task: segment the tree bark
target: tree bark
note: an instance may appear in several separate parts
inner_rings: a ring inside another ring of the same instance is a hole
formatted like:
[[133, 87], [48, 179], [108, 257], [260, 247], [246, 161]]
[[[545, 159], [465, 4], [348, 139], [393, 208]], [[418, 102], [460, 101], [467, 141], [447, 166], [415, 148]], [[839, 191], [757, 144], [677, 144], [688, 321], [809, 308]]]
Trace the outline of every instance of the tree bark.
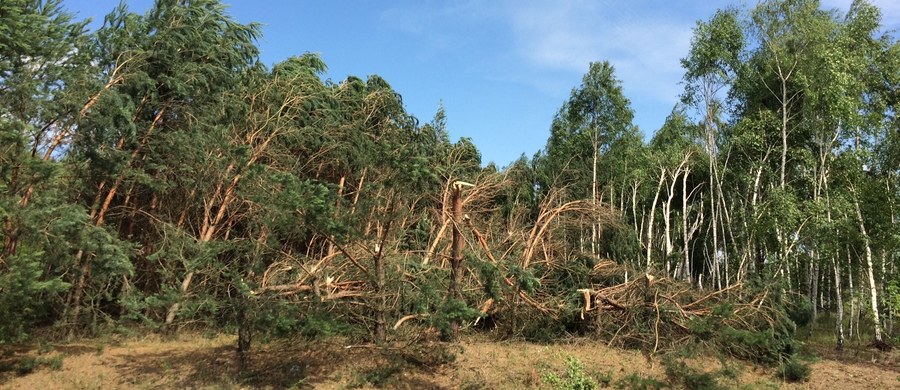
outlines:
[[848, 245], [846, 249], [847, 253], [848, 275], [848, 280], [850, 296], [850, 304], [848, 337], [853, 338], [855, 328], [854, 323], [855, 314], [857, 310], [857, 296], [853, 281], [853, 271], [851, 259], [850, 254], [850, 249]]
[[385, 289], [386, 285], [386, 274], [384, 260], [384, 248], [389, 235], [393, 220], [393, 193], [392, 193], [385, 208], [390, 218], [381, 230], [381, 234], [378, 245], [376, 249], [373, 263], [375, 270], [375, 297], [376, 301], [375, 326], [375, 342], [379, 344], [386, 342], [386, 325], [387, 298]]
[[838, 263], [834, 256], [831, 257], [834, 273], [834, 287], [836, 301], [837, 305], [835, 322], [836, 342], [836, 347], [839, 351], [843, 349], [844, 342], [843, 319], [843, 310], [842, 293], [840, 285], [841, 280], [840, 273], [840, 268]]
[[[597, 172], [599, 148], [599, 136], [598, 131], [595, 127], [593, 134], [593, 140], [592, 144], [593, 148], [592, 165], [592, 204], [596, 206], [598, 201], [598, 185]], [[599, 225], [593, 221], [591, 221], [592, 230], [591, 243], [591, 251], [594, 256], [598, 255]]]
[[[461, 281], [461, 269], [463, 241], [461, 232], [462, 214], [461, 185], [454, 184], [452, 200], [452, 212], [453, 228], [451, 254], [451, 264], [449, 290], [449, 300], [461, 300], [461, 293], [459, 288]], [[457, 319], [451, 320], [451, 332], [450, 337], [455, 341], [457, 337], [460, 324]]]
[[858, 198], [854, 197], [854, 204], [859, 228], [862, 235], [864, 243], [870, 294], [871, 305], [873, 316], [875, 342], [883, 343], [882, 331], [879, 308], [878, 307], [878, 295], [874, 272], [873, 259], [873, 255], [869, 236], [867, 233], [859, 204]]
[[665, 170], [661, 169], [656, 192], [651, 206], [647, 228], [646, 264], [645, 272], [649, 272], [651, 270], [652, 260], [653, 238], [654, 234], [653, 233], [655, 212], [661, 191], [665, 178]]

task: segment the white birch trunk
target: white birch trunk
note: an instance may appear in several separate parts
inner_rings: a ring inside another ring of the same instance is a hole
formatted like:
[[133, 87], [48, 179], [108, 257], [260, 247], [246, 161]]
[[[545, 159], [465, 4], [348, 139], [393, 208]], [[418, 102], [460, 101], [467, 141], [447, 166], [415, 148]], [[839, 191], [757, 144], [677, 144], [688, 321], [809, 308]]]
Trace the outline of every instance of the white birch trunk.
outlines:
[[832, 256], [831, 258], [834, 271], [834, 289], [837, 306], [837, 310], [835, 322], [836, 342], [836, 348], [842, 351], [844, 342], [843, 321], [843, 306], [840, 283], [841, 282], [839, 265], [836, 259]]
[[858, 200], [855, 197], [854, 202], [857, 217], [857, 221], [862, 235], [864, 243], [870, 294], [871, 305], [873, 316], [875, 338], [878, 343], [883, 342], [881, 324], [877, 298], [878, 294], [875, 280], [873, 262], [873, 257], [870, 239], [865, 228]]
[[655, 212], [665, 177], [665, 170], [661, 168], [660, 177], [655, 195], [652, 203], [649, 217], [649, 221], [647, 225], [647, 236], [646, 259], [646, 271], [650, 272], [652, 260], [653, 237], [653, 233]]

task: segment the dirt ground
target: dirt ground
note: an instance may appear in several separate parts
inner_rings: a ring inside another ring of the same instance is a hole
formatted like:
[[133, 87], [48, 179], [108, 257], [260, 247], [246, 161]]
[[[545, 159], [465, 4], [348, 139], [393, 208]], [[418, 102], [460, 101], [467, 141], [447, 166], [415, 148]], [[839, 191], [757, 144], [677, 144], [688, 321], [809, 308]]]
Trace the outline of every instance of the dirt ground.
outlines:
[[[152, 336], [123, 340], [91, 340], [76, 344], [45, 344], [11, 347], [0, 350], [0, 389], [91, 389], [222, 388], [226, 389], [263, 388], [320, 388], [324, 389], [371, 388], [428, 389], [549, 388], [548, 375], [555, 374], [564, 378], [568, 361], [579, 360], [584, 366], [583, 372], [608, 387], [633, 388], [667, 382], [665, 369], [659, 357], [650, 358], [637, 352], [612, 349], [588, 340], [542, 345], [524, 342], [493, 342], [471, 338], [458, 344], [429, 343], [378, 348], [370, 345], [349, 345], [341, 340], [280, 342], [256, 346], [244, 370], [240, 371], [234, 350], [235, 339], [230, 336], [183, 335], [173, 340]], [[900, 388], [900, 363], [894, 355], [858, 348], [840, 353], [824, 351], [811, 359], [812, 375], [807, 383], [783, 384], [774, 371], [734, 361], [725, 361], [731, 375], [718, 377], [718, 384], [726, 388], [855, 389]], [[691, 367], [709, 372], [723, 372], [723, 362], [714, 358], [692, 358], [683, 361]]]

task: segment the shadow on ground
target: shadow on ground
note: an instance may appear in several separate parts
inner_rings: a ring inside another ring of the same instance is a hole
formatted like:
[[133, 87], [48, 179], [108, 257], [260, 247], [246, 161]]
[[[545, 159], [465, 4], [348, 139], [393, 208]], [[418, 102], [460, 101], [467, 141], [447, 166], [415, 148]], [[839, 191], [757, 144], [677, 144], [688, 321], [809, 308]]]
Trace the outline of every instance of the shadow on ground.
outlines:
[[342, 383], [348, 387], [362, 386], [366, 385], [404, 389], [437, 389], [443, 387], [429, 379], [436, 369], [453, 361], [454, 357], [447, 346], [414, 346], [403, 348], [376, 348], [372, 347], [348, 348], [335, 344], [303, 342], [287, 347], [273, 348], [262, 346], [251, 352], [245, 368], [240, 371], [234, 347], [224, 346], [194, 350], [159, 351], [124, 355], [113, 365], [118, 374], [129, 381], [121, 385], [149, 385], [154, 387], [183, 388], [234, 386], [250, 386], [256, 388], [311, 388], [324, 382]]

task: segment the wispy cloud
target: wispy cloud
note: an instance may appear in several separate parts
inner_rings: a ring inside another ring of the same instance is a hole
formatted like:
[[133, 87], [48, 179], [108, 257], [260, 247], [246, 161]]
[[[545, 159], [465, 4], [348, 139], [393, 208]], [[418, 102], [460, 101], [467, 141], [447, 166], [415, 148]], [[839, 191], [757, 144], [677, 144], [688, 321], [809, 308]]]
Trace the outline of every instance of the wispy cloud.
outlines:
[[379, 26], [384, 29], [394, 31], [413, 36], [425, 45], [420, 46], [421, 52], [417, 53], [416, 57], [423, 61], [433, 59], [442, 55], [452, 54], [461, 50], [472, 50], [468, 45], [473, 44], [473, 37], [468, 35], [473, 31], [467, 30], [468, 26], [481, 23], [493, 5], [482, 0], [461, 0], [447, 3], [435, 3], [430, 1], [414, 2], [407, 4], [393, 6], [386, 9], [378, 15]]
[[[584, 73], [590, 61], [607, 60], [615, 65], [626, 86], [635, 92], [661, 99], [673, 99], [682, 70], [678, 60], [687, 53], [695, 20], [699, 18], [708, 18], [716, 8], [740, 4], [744, 1], [710, 0], [701, 5], [689, 2], [675, 5], [657, 1], [577, 0], [563, 2], [542, 0], [509, 0], [499, 1], [469, 0], [439, 4], [424, 2], [390, 8], [381, 14], [382, 24], [407, 33], [426, 36], [438, 42], [456, 37], [462, 39], [470, 32], [464, 29], [473, 22], [502, 24], [508, 28], [512, 39], [510, 50], [536, 70], [575, 72]], [[884, 25], [889, 29], [900, 28], [900, 0], [870, 0], [882, 10]], [[823, 6], [847, 11], [853, 0], [822, 0]], [[698, 13], [691, 13], [692, 9], [703, 9]]]
[[[573, 0], [564, 2], [545, 0], [469, 0], [460, 2], [438, 3], [428, 1], [408, 3], [385, 11], [381, 16], [382, 25], [429, 42], [429, 60], [465, 59], [465, 64], [457, 64], [472, 76], [484, 81], [509, 83], [528, 87], [546, 97], [563, 100], [578, 82], [592, 61], [609, 61], [615, 68], [627, 97], [631, 98], [637, 109], [636, 122], [647, 129], [655, 129], [676, 102], [683, 89], [680, 59], [687, 55], [696, 21], [709, 19], [719, 8], [753, 6], [757, 0], [714, 0], [671, 2], [655, 0]], [[884, 24], [888, 30], [900, 28], [900, 0], [872, 0], [882, 11]], [[846, 10], [853, 0], [823, 0], [823, 7]]]
[[561, 72], [583, 74], [591, 61], [608, 60], [614, 65], [626, 88], [634, 93], [673, 102], [679, 90], [678, 83], [681, 73], [679, 58], [685, 54], [689, 46], [693, 20], [675, 17], [659, 10], [658, 3], [578, 0], [562, 2], [538, 0], [511, 0], [496, 2], [471, 0], [440, 6], [428, 3], [388, 9], [380, 15], [383, 25], [439, 43], [471, 32], [456, 29], [473, 23], [498, 24], [505, 26], [509, 34], [509, 45], [499, 49], [518, 58], [515, 64], [531, 69], [503, 70], [496, 78], [510, 77], [510, 73], [527, 73], [531, 83], [537, 87], [555, 83], [545, 80], [537, 80], [533, 77], [545, 71], [550, 77]]
[[516, 46], [521, 56], [537, 68], [559, 70], [584, 73], [591, 61], [607, 60], [616, 67], [618, 77], [622, 79], [627, 95], [638, 95], [668, 103], [674, 103], [680, 90], [678, 83], [682, 73], [679, 60], [688, 50], [693, 24], [692, 20], [663, 15], [654, 11], [652, 7], [636, 5], [632, 2], [608, 1], [591, 1], [569, 2], [562, 5], [554, 2], [533, 1], [529, 2], [515, 2], [510, 5], [509, 21], [516, 38]]
[[[676, 5], [653, 0], [575, 0], [562, 2], [543, 0], [471, 0], [464, 2], [437, 5], [429, 2], [408, 4], [385, 11], [380, 17], [383, 27], [414, 35], [419, 39], [431, 42], [430, 57], [444, 59], [462, 55], [469, 59], [466, 70], [486, 81], [516, 84], [530, 88], [542, 95], [561, 102], [578, 82], [592, 61], [609, 61], [616, 69], [616, 76], [621, 79], [624, 91], [638, 109], [636, 120], [643, 128], [655, 129], [675, 103], [682, 88], [680, 82], [683, 72], [679, 61], [687, 52], [696, 18], [707, 18], [719, 6], [727, 5], [728, 0], [706, 0], [702, 3], [685, 2]], [[461, 49], [477, 50], [478, 54], [454, 52]], [[446, 42], [467, 42], [451, 48]]]

